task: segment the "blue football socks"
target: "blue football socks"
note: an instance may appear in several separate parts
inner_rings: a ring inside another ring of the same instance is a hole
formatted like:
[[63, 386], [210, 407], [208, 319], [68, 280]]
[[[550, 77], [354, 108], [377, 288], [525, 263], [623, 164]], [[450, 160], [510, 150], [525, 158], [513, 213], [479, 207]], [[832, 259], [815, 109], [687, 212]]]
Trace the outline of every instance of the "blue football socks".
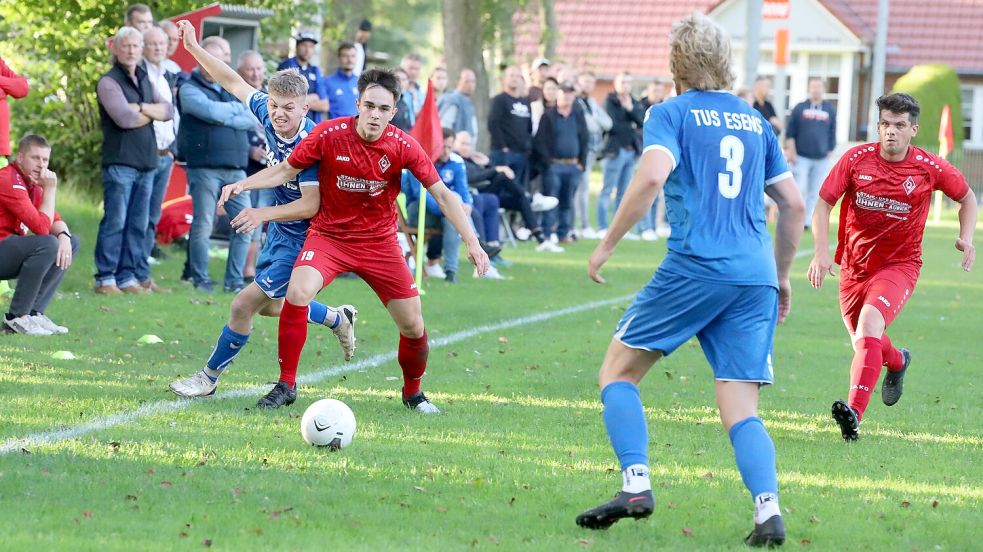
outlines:
[[[333, 329], [339, 325], [341, 320], [341, 314], [337, 310], [315, 301], [312, 301], [309, 306], [308, 317], [308, 322], [316, 324], [326, 325]], [[326, 320], [330, 318], [333, 322], [326, 324]]]
[[246, 344], [249, 338], [248, 334], [240, 334], [232, 330], [226, 325], [223, 329], [211, 354], [207, 361], [203, 372], [215, 383], [224, 369], [233, 361], [236, 356]]
[[756, 500], [764, 494], [778, 495], [775, 447], [761, 419], [757, 417], [749, 417], [733, 425], [729, 433], [734, 450], [737, 467], [747, 488]]
[[648, 438], [647, 425], [638, 388], [632, 382], [616, 381], [606, 385], [601, 394], [601, 401], [604, 406], [603, 418], [607, 431], [623, 472], [631, 468], [638, 470], [638, 466], [648, 467]]

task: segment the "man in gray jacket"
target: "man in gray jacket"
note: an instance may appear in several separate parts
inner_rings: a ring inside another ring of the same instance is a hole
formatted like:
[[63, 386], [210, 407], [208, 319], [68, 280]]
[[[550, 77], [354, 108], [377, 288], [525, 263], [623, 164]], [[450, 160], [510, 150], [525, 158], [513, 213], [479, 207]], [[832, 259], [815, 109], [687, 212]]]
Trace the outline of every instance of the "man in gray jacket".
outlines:
[[580, 74], [577, 79], [577, 83], [579, 90], [577, 102], [584, 113], [589, 135], [587, 161], [584, 168], [582, 180], [574, 193], [574, 200], [575, 232], [580, 238], [592, 239], [596, 238], [596, 231], [589, 225], [589, 180], [599, 152], [603, 144], [603, 135], [612, 127], [612, 120], [605, 110], [600, 106], [592, 96], [596, 82], [596, 77], [592, 72], [587, 71]]
[[455, 133], [465, 130], [470, 136], [474, 145], [477, 139], [477, 124], [474, 104], [471, 98], [476, 88], [476, 75], [471, 69], [463, 68], [460, 74], [456, 89], [451, 92], [440, 97], [437, 103], [442, 128], [451, 128]]

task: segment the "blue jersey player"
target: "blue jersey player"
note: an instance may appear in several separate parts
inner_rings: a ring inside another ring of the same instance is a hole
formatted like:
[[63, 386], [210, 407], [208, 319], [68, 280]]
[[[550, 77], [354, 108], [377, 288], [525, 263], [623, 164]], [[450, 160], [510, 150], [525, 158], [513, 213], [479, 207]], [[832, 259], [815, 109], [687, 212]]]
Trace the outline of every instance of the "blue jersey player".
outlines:
[[[316, 213], [320, 203], [316, 164], [291, 180], [273, 189], [274, 203], [271, 207], [245, 209], [231, 221], [238, 233], [249, 233], [269, 221], [267, 240], [258, 260], [255, 280], [236, 295], [231, 306], [231, 315], [203, 369], [191, 376], [171, 383], [169, 388], [178, 396], [193, 397], [212, 395], [216, 389], [218, 377], [247, 343], [251, 329], [251, 320], [256, 314], [279, 316], [292, 269], [305, 240], [310, 218]], [[185, 47], [216, 82], [249, 106], [265, 130], [269, 147], [268, 164], [284, 162], [294, 148], [316, 125], [306, 117], [308, 82], [294, 70], [279, 71], [268, 83], [269, 94], [256, 90], [223, 62], [207, 53], [197, 42], [193, 27], [186, 21], [180, 21], [178, 25]], [[357, 311], [351, 304], [333, 308], [314, 301], [309, 306], [308, 322], [329, 326], [340, 341], [346, 360], [351, 360], [355, 350], [354, 327]], [[264, 396], [257, 406], [267, 406]]]
[[[642, 518], [651, 514], [655, 505], [649, 478], [648, 435], [638, 384], [654, 363], [696, 335], [714, 374], [719, 415], [732, 443], [738, 468], [755, 504], [754, 529], [744, 542], [758, 546], [783, 544], [786, 533], [779, 508], [774, 446], [757, 412], [759, 386], [772, 383], [771, 351], [775, 327], [789, 312], [791, 291], [788, 274], [803, 227], [804, 207], [776, 139], [767, 122], [744, 101], [726, 91], [732, 84], [730, 39], [704, 15], [694, 14], [674, 24], [670, 36], [670, 67], [681, 95], [649, 109], [644, 121], [644, 151], [637, 170], [609, 230], [589, 260], [589, 276], [603, 284], [599, 271], [625, 233], [646, 213], [664, 186], [671, 232], [666, 257], [649, 283], [640, 291], [618, 324], [599, 373], [604, 422], [623, 473], [623, 487], [614, 499], [577, 517], [579, 526], [603, 530], [623, 517]], [[775, 199], [780, 212], [774, 248], [766, 226], [763, 194]]]

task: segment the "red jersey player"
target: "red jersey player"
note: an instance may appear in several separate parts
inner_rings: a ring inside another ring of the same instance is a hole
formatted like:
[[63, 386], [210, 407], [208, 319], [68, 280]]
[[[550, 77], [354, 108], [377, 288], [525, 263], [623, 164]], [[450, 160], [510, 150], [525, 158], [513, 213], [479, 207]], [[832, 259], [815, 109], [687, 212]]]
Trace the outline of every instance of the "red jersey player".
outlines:
[[311, 222], [306, 240], [292, 272], [280, 318], [278, 348], [281, 375], [277, 384], [259, 403], [270, 408], [292, 404], [296, 398], [295, 379], [301, 351], [306, 340], [308, 303], [339, 274], [353, 271], [372, 287], [391, 315], [400, 332], [398, 360], [404, 374], [403, 403], [409, 408], [423, 413], [440, 413], [420, 390], [420, 380], [425, 372], [429, 348], [418, 290], [406, 264], [396, 236], [395, 200], [400, 191], [401, 169], [407, 168], [427, 189], [467, 244], [468, 256], [482, 276], [487, 270], [490, 261], [482, 249], [456, 194], [443, 184], [431, 160], [412, 137], [390, 124], [400, 95], [398, 80], [388, 71], [368, 70], [358, 80], [358, 115], [321, 122], [293, 151], [286, 161], [261, 171], [224, 189], [220, 203], [242, 191], [279, 185], [317, 162], [321, 207]]
[[972, 267], [976, 253], [972, 241], [977, 218], [977, 200], [960, 172], [943, 159], [909, 144], [918, 131], [919, 104], [911, 95], [896, 93], [877, 99], [879, 143], [864, 144], [848, 150], [834, 167], [823, 184], [813, 219], [815, 255], [808, 269], [808, 277], [814, 288], [821, 288], [825, 275], [833, 273], [828, 248], [829, 216], [833, 205], [842, 197], [835, 263], [841, 265], [840, 304], [843, 320], [854, 344], [855, 354], [851, 365], [850, 390], [847, 402], [836, 400], [832, 406], [832, 414], [846, 441], [856, 440], [859, 435], [859, 425], [883, 366], [889, 370], [882, 384], [882, 401], [889, 406], [896, 404], [902, 393], [904, 375], [912, 359], [908, 350], [894, 348], [885, 330], [897, 316], [914, 291], [921, 267], [921, 242], [933, 192], [938, 189], [959, 203], [959, 234], [954, 246], [963, 253], [961, 267], [968, 272]]

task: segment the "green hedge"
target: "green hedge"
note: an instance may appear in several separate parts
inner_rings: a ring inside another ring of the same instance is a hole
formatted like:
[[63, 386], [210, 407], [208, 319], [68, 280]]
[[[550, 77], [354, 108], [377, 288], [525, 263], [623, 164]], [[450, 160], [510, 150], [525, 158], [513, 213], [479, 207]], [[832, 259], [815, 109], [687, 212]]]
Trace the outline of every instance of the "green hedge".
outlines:
[[927, 64], [913, 67], [910, 71], [898, 79], [892, 92], [902, 92], [910, 94], [917, 99], [921, 107], [918, 132], [912, 143], [927, 150], [937, 153], [939, 149], [939, 130], [943, 106], [948, 104], [951, 112], [954, 139], [953, 150], [960, 151], [964, 136], [960, 84], [958, 76], [954, 69], [944, 64]]

